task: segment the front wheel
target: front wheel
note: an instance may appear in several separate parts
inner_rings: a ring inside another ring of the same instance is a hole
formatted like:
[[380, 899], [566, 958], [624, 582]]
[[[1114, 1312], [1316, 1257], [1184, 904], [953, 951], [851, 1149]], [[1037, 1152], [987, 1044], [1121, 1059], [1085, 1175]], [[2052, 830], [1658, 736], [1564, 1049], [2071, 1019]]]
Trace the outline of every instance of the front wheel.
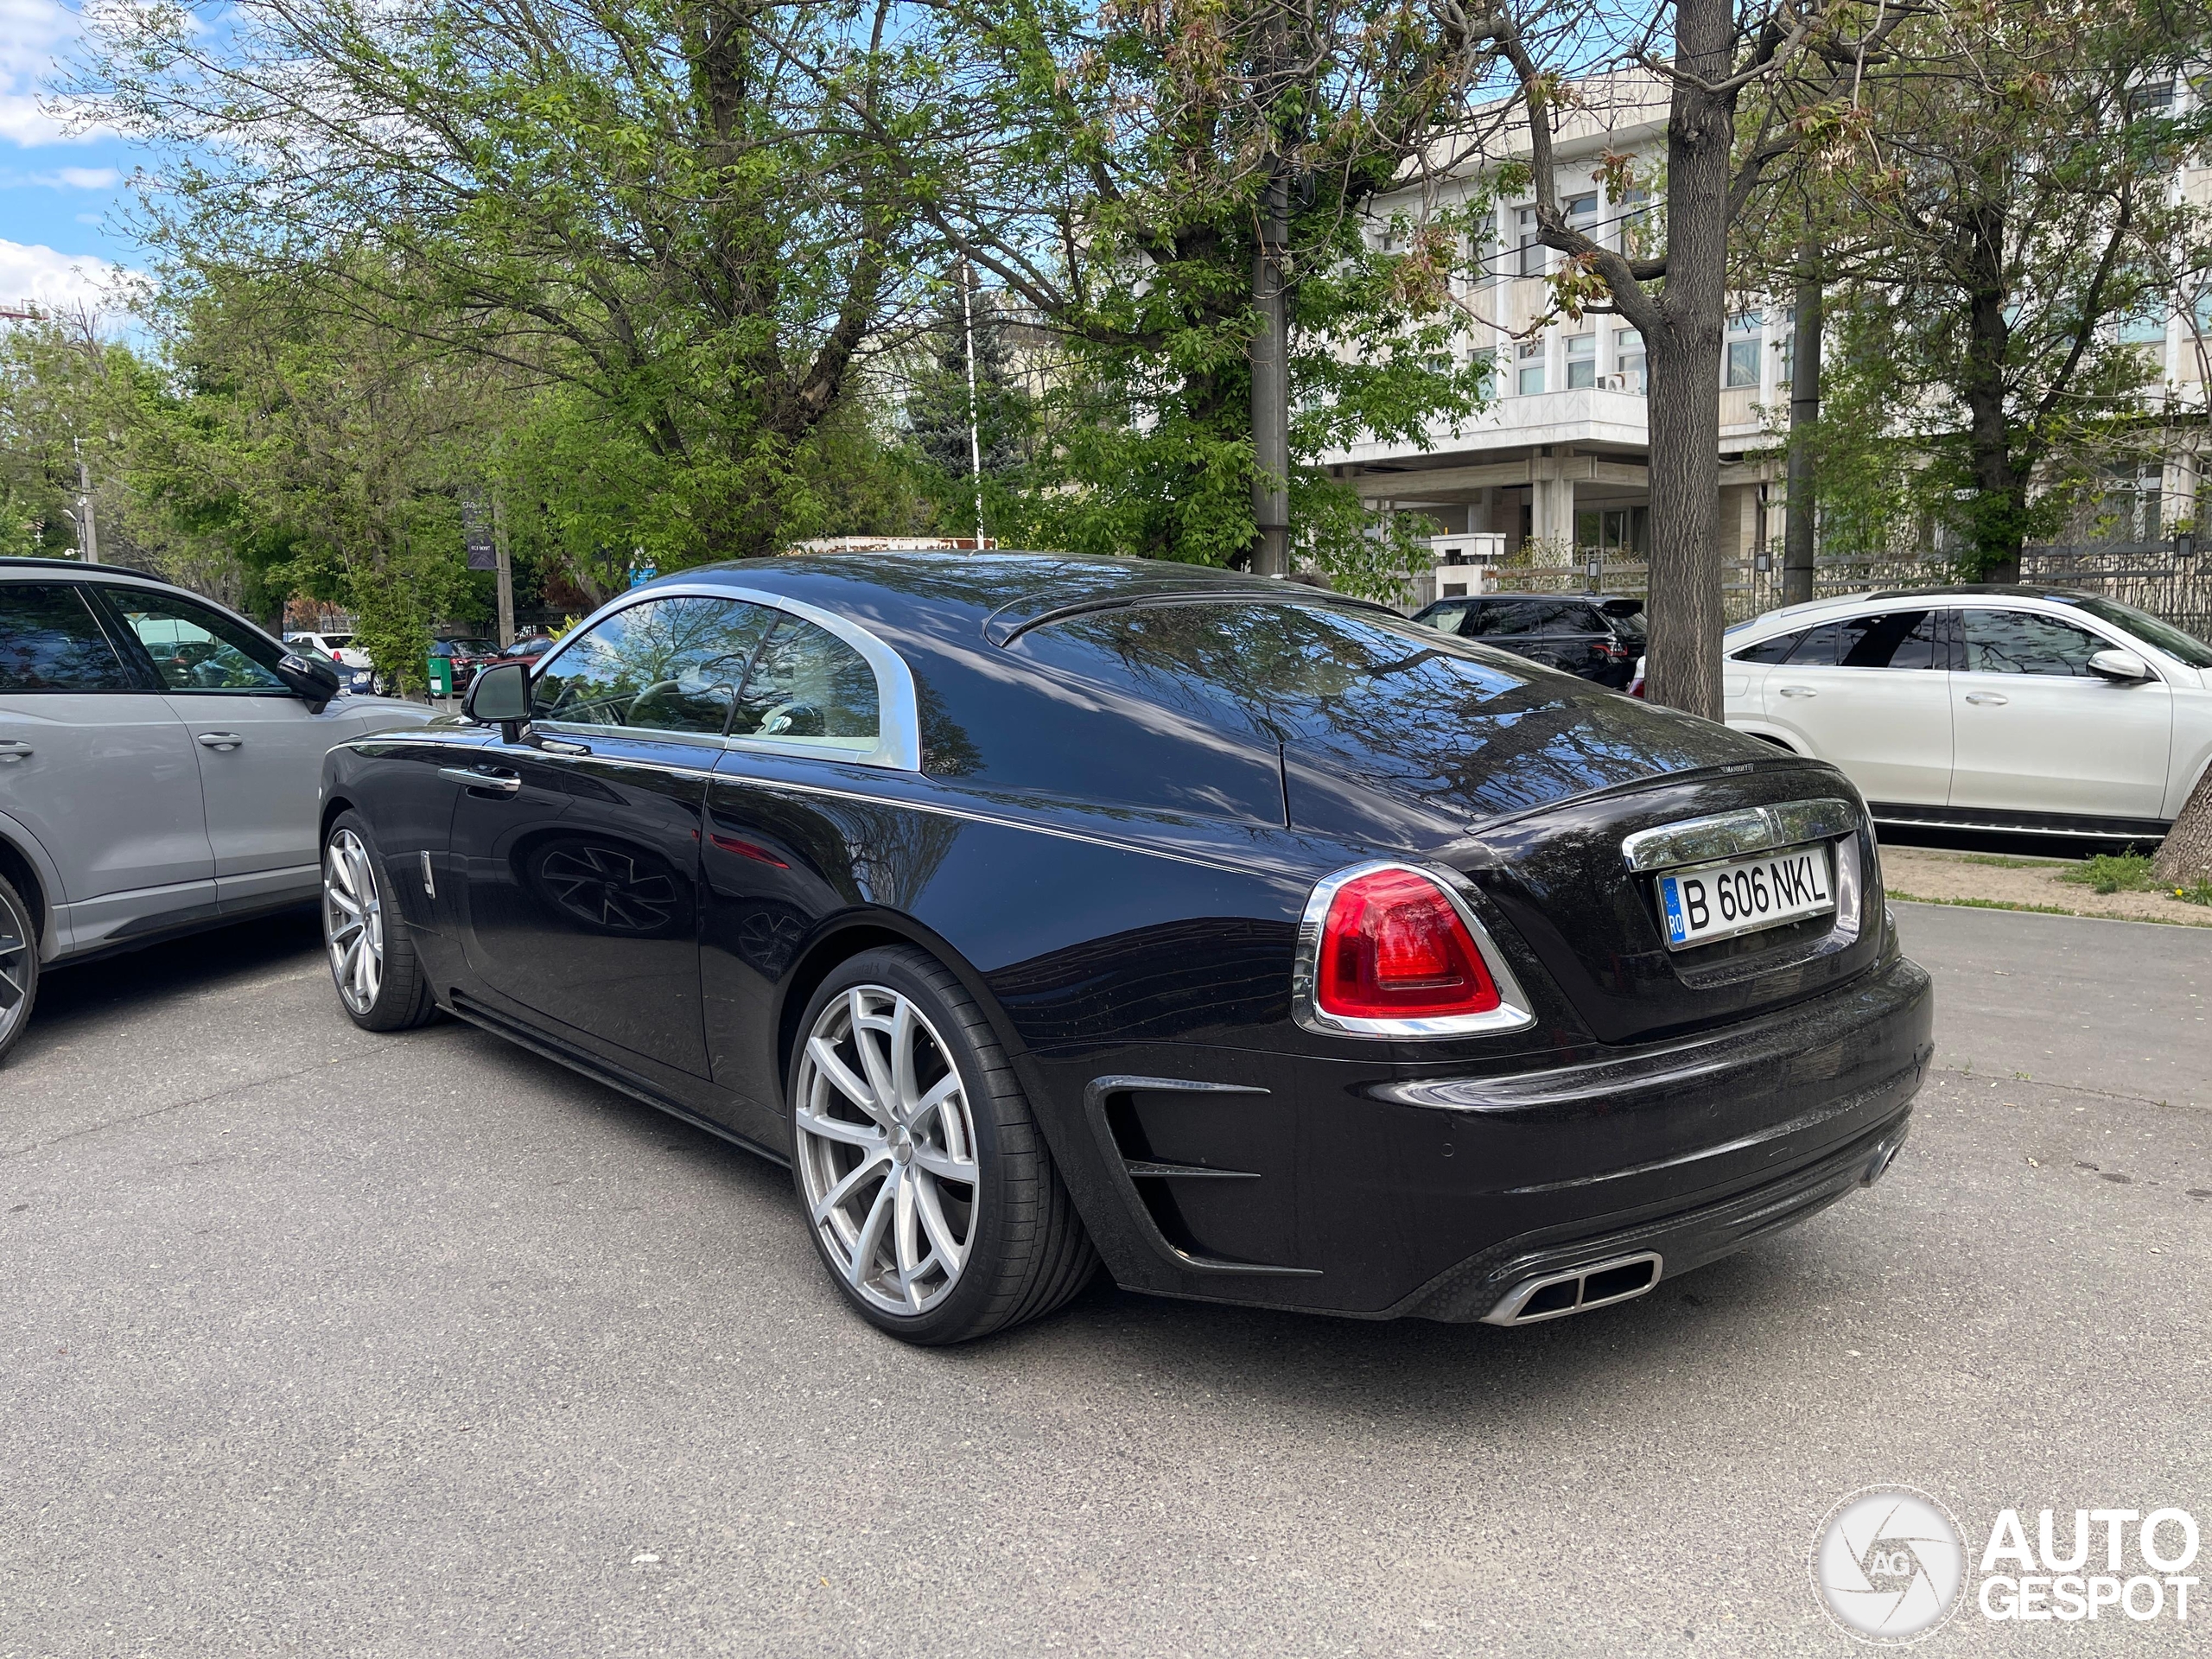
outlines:
[[37, 929], [28, 906], [10, 882], [0, 877], [0, 1061], [3, 1059], [27, 1027], [37, 994], [40, 969]]
[[405, 924], [391, 905], [391, 882], [361, 815], [351, 810], [340, 814], [330, 828], [324, 848], [322, 914], [327, 951], [341, 1007], [358, 1027], [379, 1033], [423, 1026], [435, 1013], [435, 1001]]
[[817, 1251], [844, 1297], [873, 1325], [906, 1341], [931, 1345], [964, 1341], [1049, 1313], [1083, 1288], [1098, 1262], [1019, 1084], [981, 1011], [957, 978], [925, 952], [899, 947], [868, 951], [836, 969], [809, 1003], [791, 1071], [795, 1180]]

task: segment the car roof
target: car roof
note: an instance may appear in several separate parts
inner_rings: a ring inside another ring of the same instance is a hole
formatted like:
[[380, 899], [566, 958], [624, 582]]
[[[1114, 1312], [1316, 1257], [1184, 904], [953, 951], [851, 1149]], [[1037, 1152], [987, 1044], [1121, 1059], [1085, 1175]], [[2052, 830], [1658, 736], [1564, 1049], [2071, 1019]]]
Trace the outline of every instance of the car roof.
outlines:
[[1451, 595], [1432, 601], [1432, 606], [1450, 603], [1465, 603], [1478, 600], [1486, 601], [1516, 601], [1540, 602], [1568, 601], [1601, 604], [1617, 602], [1633, 602], [1641, 607], [1646, 602], [1641, 596], [1592, 592], [1554, 593], [1502, 592], [1493, 591], [1478, 594]]
[[1874, 589], [1822, 598], [1770, 610], [1729, 628], [1732, 633], [1799, 627], [1847, 614], [1869, 605], [1888, 606], [1950, 598], [1991, 598], [2071, 606], [2091, 596], [2075, 590], [2022, 584], [1958, 583], [1923, 588]]
[[73, 577], [133, 582], [189, 592], [172, 581], [125, 566], [108, 564], [87, 564], [74, 559], [44, 558], [20, 556], [0, 556], [0, 580], [16, 575], [64, 575]]
[[823, 607], [863, 623], [889, 640], [905, 638], [919, 643], [983, 635], [999, 645], [1052, 618], [1150, 601], [1216, 598], [1313, 602], [1400, 614], [1389, 607], [1300, 583], [1196, 565], [1108, 556], [1022, 552], [875, 552], [859, 550], [735, 561], [683, 569], [628, 591], [624, 599], [671, 587], [747, 588]]

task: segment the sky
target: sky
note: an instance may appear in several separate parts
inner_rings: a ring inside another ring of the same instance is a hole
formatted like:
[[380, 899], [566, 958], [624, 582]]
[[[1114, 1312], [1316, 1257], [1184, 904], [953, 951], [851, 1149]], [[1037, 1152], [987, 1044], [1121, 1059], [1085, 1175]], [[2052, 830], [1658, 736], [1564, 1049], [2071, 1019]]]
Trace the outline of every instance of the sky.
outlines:
[[66, 135], [65, 124], [41, 109], [42, 85], [52, 77], [57, 58], [71, 53], [79, 35], [77, 11], [58, 0], [0, 0], [0, 310], [29, 298], [51, 305], [90, 302], [98, 309], [101, 289], [122, 272], [143, 268], [149, 256], [130, 237], [124, 221], [130, 200], [127, 185], [139, 154], [111, 134]]

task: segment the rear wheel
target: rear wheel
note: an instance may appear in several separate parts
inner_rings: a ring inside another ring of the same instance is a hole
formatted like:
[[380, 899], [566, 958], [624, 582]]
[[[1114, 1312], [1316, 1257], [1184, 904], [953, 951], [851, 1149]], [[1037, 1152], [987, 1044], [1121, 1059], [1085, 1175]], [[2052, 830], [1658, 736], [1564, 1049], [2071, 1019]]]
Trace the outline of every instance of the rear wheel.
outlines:
[[324, 847], [322, 915], [327, 954], [341, 1006], [356, 1025], [371, 1031], [389, 1032], [420, 1027], [435, 1014], [435, 1001], [407, 927], [388, 902], [392, 888], [388, 873], [359, 813], [348, 810], [334, 821]]
[[0, 1059], [3, 1059], [27, 1027], [37, 992], [40, 969], [36, 925], [27, 904], [10, 883], [0, 877]]
[[901, 947], [868, 951], [836, 969], [809, 1004], [791, 1071], [795, 1180], [818, 1253], [846, 1299], [874, 1325], [907, 1341], [934, 1345], [970, 1339], [1052, 1311], [1088, 1282], [1098, 1262], [1018, 1083], [980, 1010], [955, 976], [921, 950]]

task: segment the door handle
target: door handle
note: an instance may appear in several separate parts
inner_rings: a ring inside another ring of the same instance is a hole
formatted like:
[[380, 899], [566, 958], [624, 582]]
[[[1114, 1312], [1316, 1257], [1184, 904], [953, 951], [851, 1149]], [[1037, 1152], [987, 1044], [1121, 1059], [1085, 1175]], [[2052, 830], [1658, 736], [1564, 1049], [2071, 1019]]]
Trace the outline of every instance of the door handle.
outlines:
[[196, 741], [203, 747], [219, 751], [231, 751], [241, 747], [245, 740], [242, 735], [232, 733], [210, 732], [199, 734]]
[[1981, 705], [2004, 705], [2009, 703], [2009, 699], [2005, 695], [1996, 692], [1979, 691], [1967, 693], [1964, 699], [1968, 704]]
[[1816, 696], [1818, 693], [1813, 688], [1802, 686], [1787, 686], [1779, 688], [1779, 695], [1784, 697], [1795, 698]]
[[547, 753], [565, 755], [588, 755], [593, 753], [589, 746], [583, 743], [565, 741], [541, 735], [537, 740], [538, 746]]
[[32, 746], [15, 741], [0, 741], [0, 764], [15, 764], [34, 753]]
[[501, 776], [473, 767], [448, 766], [440, 768], [440, 774], [461, 781], [470, 788], [511, 797], [519, 792], [522, 782], [518, 776], [511, 774]]

